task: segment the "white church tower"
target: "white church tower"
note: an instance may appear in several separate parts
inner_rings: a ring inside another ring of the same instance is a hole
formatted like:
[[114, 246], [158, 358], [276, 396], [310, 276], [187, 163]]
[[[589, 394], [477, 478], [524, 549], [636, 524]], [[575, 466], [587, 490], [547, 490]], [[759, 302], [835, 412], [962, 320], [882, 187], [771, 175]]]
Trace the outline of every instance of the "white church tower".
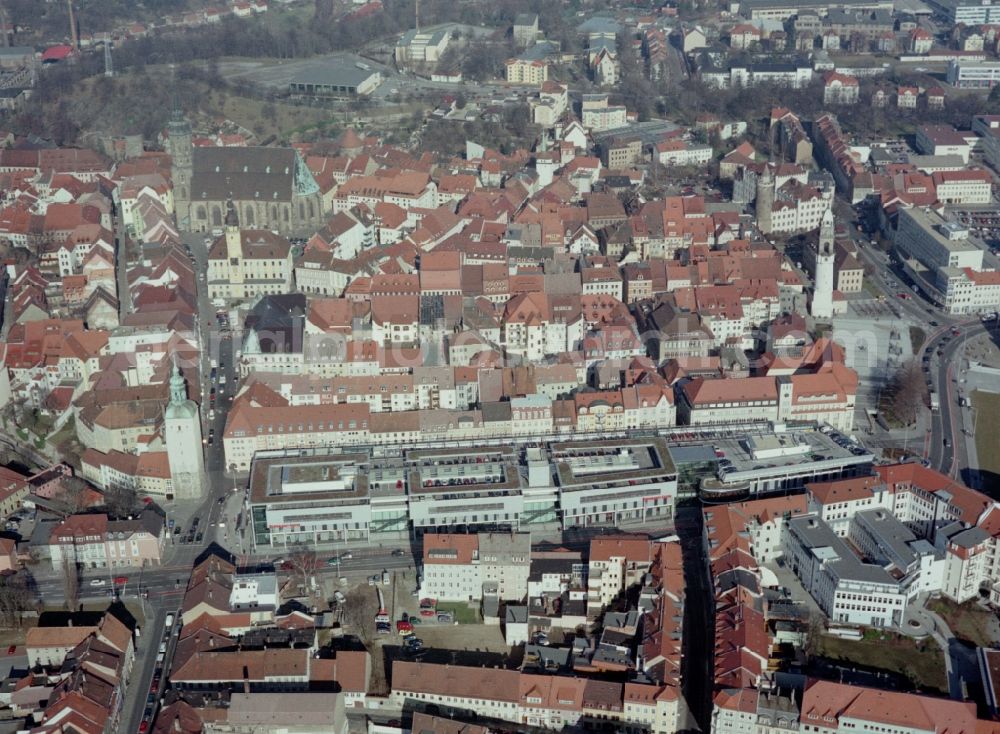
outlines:
[[820, 228], [815, 261], [815, 278], [811, 309], [812, 317], [819, 319], [829, 319], [833, 317], [834, 263], [834, 223], [832, 211], [828, 210], [824, 213]]
[[184, 379], [175, 361], [174, 372], [170, 379], [170, 401], [165, 411], [164, 432], [174, 496], [179, 499], [202, 497], [207, 489], [207, 480], [203, 453], [201, 423], [197, 404], [188, 398]]

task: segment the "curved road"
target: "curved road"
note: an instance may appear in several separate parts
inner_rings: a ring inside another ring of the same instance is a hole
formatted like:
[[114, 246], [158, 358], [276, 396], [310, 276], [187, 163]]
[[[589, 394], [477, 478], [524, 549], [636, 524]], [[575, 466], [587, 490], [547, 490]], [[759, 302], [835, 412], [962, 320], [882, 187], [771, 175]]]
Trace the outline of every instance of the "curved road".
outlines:
[[931, 413], [931, 431], [927, 437], [926, 455], [933, 467], [954, 478], [972, 482], [976, 477], [965, 476], [961, 473], [970, 467], [966, 441], [974, 441], [974, 436], [966, 436], [963, 432], [963, 414], [958, 404], [960, 379], [963, 372], [963, 354], [966, 340], [989, 334], [996, 340], [1000, 335], [1000, 324], [996, 321], [985, 323], [978, 321], [970, 321], [955, 327], [960, 331], [956, 336], [950, 328], [940, 328], [928, 337], [923, 354], [930, 357], [931, 383], [938, 396], [940, 409]]
[[[1000, 336], [1000, 321], [982, 323], [977, 317], [955, 316], [944, 313], [907, 285], [901, 273], [892, 270], [890, 255], [870, 245], [870, 235], [857, 231], [858, 217], [852, 206], [837, 198], [833, 207], [839, 220], [844, 223], [850, 238], [854, 241], [858, 258], [875, 273], [875, 277], [865, 277], [886, 295], [886, 301], [897, 315], [928, 332], [918, 352], [922, 365], [927, 367], [928, 388], [937, 392], [940, 409], [930, 413], [930, 431], [925, 435], [924, 454], [931, 466], [949, 476], [969, 482], [975, 482], [979, 475], [966, 476], [961, 473], [970, 466], [966, 441], [975, 441], [974, 437], [963, 434], [963, 415], [958, 404], [958, 388], [965, 340], [992, 332], [996, 341]], [[899, 298], [901, 292], [907, 294], [908, 298]], [[929, 363], [923, 361], [925, 355], [930, 357]], [[956, 336], [952, 329], [959, 329]]]

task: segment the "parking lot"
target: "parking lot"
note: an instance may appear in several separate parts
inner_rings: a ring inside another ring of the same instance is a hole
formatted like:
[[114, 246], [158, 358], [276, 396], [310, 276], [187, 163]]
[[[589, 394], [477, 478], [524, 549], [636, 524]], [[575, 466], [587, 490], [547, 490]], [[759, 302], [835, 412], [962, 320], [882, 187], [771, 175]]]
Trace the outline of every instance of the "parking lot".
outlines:
[[[337, 601], [346, 634], [358, 636], [372, 655], [372, 690], [378, 692], [387, 690], [387, 682], [393, 660], [400, 659], [474, 666], [507, 664], [510, 652], [506, 645], [499, 625], [445, 623], [438, 621], [438, 613], [447, 611], [452, 620], [478, 618], [478, 610], [472, 609], [456, 611], [456, 604], [427, 607], [428, 615], [421, 615], [421, 600], [412, 593], [414, 583], [412, 571], [396, 571], [389, 574], [389, 584], [381, 584], [381, 574], [377, 574], [380, 583], [371, 584], [366, 580], [351, 586], [330, 581], [341, 594], [338, 598], [332, 588], [329, 597]], [[404, 615], [412, 621], [412, 634], [401, 634], [400, 624]], [[407, 643], [408, 636], [419, 642]], [[385, 607], [379, 609], [379, 598]]]
[[487, 666], [507, 667], [514, 664], [510, 656], [510, 649], [505, 645], [500, 625], [420, 625], [413, 630], [422, 643], [419, 650], [408, 649], [404, 638], [395, 634], [384, 636], [378, 640], [373, 651], [373, 669], [377, 666], [386, 671], [391, 669], [392, 661], [397, 659], [442, 664], [459, 665], [476, 667]]
[[897, 315], [891, 306], [887, 301], [881, 301], [874, 299], [863, 300], [850, 302], [849, 309], [856, 317], [880, 319], [884, 318], [887, 319], [897, 318]]

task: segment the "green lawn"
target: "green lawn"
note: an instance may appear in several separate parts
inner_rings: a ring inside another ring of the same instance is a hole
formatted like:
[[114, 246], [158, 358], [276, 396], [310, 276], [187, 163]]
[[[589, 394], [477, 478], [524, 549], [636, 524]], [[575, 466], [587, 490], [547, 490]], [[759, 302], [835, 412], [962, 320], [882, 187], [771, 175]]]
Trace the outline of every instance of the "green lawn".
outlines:
[[478, 609], [470, 607], [465, 603], [457, 602], [459, 603], [439, 603], [436, 608], [437, 612], [451, 612], [454, 616], [455, 621], [461, 624], [480, 624], [482, 621]]
[[971, 398], [975, 413], [976, 447], [979, 466], [983, 471], [991, 472], [996, 476], [1000, 476], [1000, 451], [998, 451], [998, 436], [1000, 436], [1000, 394], [981, 391], [977, 390], [972, 393]]
[[901, 674], [908, 678], [920, 689], [948, 692], [943, 654], [939, 646], [931, 639], [917, 641], [891, 633], [880, 633], [876, 631], [869, 631], [863, 640], [857, 641], [843, 639], [823, 634], [818, 645], [819, 654], [831, 659]]
[[945, 599], [933, 599], [928, 602], [927, 607], [942, 617], [956, 637], [981, 647], [990, 647], [993, 642], [989, 633], [989, 621], [992, 615], [974, 602], [970, 602], [960, 605]]
[[75, 419], [71, 416], [59, 430], [59, 431], [49, 437], [49, 439], [54, 446], [58, 446], [65, 441], [75, 438], [76, 434]]

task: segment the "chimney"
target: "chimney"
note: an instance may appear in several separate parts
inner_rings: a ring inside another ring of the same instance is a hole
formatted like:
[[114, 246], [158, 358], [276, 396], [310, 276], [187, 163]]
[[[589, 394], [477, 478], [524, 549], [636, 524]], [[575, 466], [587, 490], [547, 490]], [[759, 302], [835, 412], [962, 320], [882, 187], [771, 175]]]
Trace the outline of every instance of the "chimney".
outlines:
[[73, 0], [67, 0], [69, 14], [71, 46], [72, 46], [74, 50], [79, 50], [79, 39], [73, 4]]

